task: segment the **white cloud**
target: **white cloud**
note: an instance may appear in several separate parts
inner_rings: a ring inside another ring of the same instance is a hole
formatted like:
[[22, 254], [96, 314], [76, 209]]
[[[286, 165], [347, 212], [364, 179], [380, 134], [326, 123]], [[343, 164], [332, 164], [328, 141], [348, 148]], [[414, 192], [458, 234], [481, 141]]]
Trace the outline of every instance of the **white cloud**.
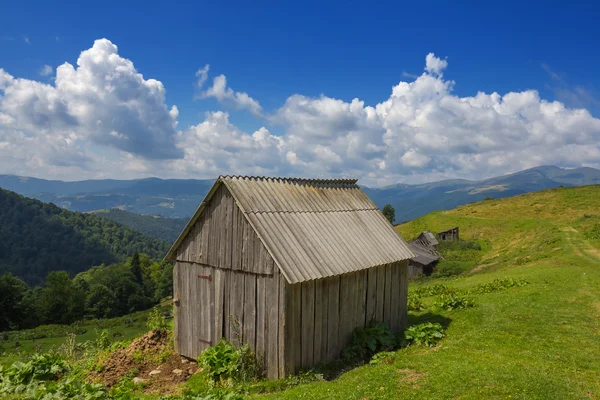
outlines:
[[199, 69], [196, 73], [197, 80], [196, 83], [197, 88], [200, 89], [203, 87], [208, 78], [208, 73], [210, 68], [210, 64], [206, 64], [203, 68]]
[[448, 65], [447, 61], [439, 58], [435, 57], [434, 53], [429, 53], [426, 57], [426, 63], [425, 70], [429, 73], [437, 75], [441, 75], [443, 71]]
[[26, 35], [24, 35], [23, 38], [24, 42], [29, 45], [31, 44], [29, 37]]
[[[244, 92], [235, 92], [230, 88], [227, 87], [227, 83], [225, 75], [219, 75], [213, 79], [213, 85], [201, 93], [200, 97], [205, 98], [214, 97], [221, 103], [227, 105], [232, 105], [238, 109], [246, 109], [256, 116], [261, 116], [262, 112], [262, 108], [257, 100], [254, 99]], [[203, 84], [206, 79], [208, 70], [208, 65], [198, 71], [200, 75], [197, 85], [201, 88], [200, 80]], [[207, 72], [203, 72], [205, 68]], [[205, 79], [202, 82], [201, 79]]]
[[49, 65], [45, 65], [40, 69], [39, 73], [40, 75], [45, 77], [50, 75], [54, 72], [53, 68]]
[[13, 130], [25, 136], [46, 140], [48, 136], [71, 138], [69, 146], [74, 147], [88, 143], [115, 148], [144, 158], [155, 159], [179, 158], [184, 154], [175, 144], [178, 111], [176, 107], [169, 109], [165, 103], [165, 89], [161, 82], [153, 79], [146, 80], [137, 71], [131, 61], [121, 57], [116, 46], [106, 39], [96, 40], [93, 47], [81, 53], [76, 66], [66, 63], [57, 68], [55, 86], [31, 80], [13, 78], [4, 71], [0, 71], [0, 88], [5, 92], [0, 101], [0, 112], [10, 117], [11, 123], [0, 127], [3, 131]]
[[[419, 182], [458, 177], [471, 179], [502, 174], [542, 164], [551, 164], [570, 167], [582, 165], [600, 167], [600, 121], [584, 109], [567, 108], [562, 102], [545, 100], [534, 90], [501, 94], [480, 92], [469, 97], [454, 94], [454, 82], [443, 77], [449, 63], [429, 53], [425, 60], [425, 72], [410, 82], [400, 82], [391, 88], [390, 96], [371, 106], [358, 99], [346, 101], [325, 96], [309, 97], [299, 94], [290, 95], [283, 105], [265, 118], [266, 126], [248, 133], [233, 124], [227, 113], [220, 111], [208, 112], [203, 121], [187, 128], [177, 128], [179, 108], [165, 104], [166, 91], [161, 82], [143, 77], [129, 61], [118, 54], [116, 46], [107, 40], [100, 40], [81, 54], [76, 67], [67, 63], [57, 68], [55, 85], [13, 77], [0, 68], [0, 172], [58, 178], [122, 177], [127, 178], [146, 176], [207, 178], [223, 174], [297, 175], [308, 176], [357, 176], [363, 184], [381, 185], [399, 182]], [[245, 93], [233, 92], [222, 74], [202, 94], [239, 109], [247, 109], [258, 115], [265, 114], [258, 102]], [[197, 71], [197, 88], [202, 87], [208, 79], [209, 65]]]

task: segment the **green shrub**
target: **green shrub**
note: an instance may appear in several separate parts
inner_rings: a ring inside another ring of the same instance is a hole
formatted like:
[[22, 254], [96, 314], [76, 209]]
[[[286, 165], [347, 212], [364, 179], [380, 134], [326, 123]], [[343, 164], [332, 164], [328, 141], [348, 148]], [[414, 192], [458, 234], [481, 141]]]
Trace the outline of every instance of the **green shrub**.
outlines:
[[224, 339], [221, 339], [218, 344], [203, 351], [200, 355], [198, 362], [205, 370], [211, 383], [216, 384], [218, 383], [230, 385], [237, 382], [247, 382], [256, 378], [258, 373], [258, 365], [256, 361], [256, 356], [248, 346], [244, 345], [237, 349], [231, 343]]
[[443, 327], [438, 323], [433, 323], [429, 322], [411, 326], [404, 331], [404, 337], [408, 345], [422, 345], [432, 347], [436, 345], [438, 341], [442, 339], [445, 336]]
[[169, 325], [160, 311], [158, 307], [154, 307], [150, 312], [148, 317], [147, 324], [148, 329], [153, 330], [169, 330]]
[[421, 299], [413, 294], [408, 295], [407, 306], [408, 311], [420, 311], [424, 309], [424, 305], [421, 301]]
[[343, 359], [347, 362], [354, 362], [367, 360], [372, 357], [376, 352], [393, 350], [397, 343], [395, 335], [389, 329], [385, 324], [377, 322], [373, 322], [368, 328], [355, 328], [352, 333], [352, 340], [349, 346], [344, 349], [342, 353]]
[[413, 296], [418, 298], [427, 297], [443, 294], [452, 293], [456, 291], [454, 289], [450, 288], [443, 284], [436, 284], [431, 286], [426, 286], [415, 289], [411, 294]]
[[435, 305], [443, 309], [448, 310], [453, 310], [466, 308], [475, 306], [474, 305], [473, 301], [460, 294], [456, 293], [452, 293], [448, 294], [441, 294], [435, 303]]
[[467, 261], [443, 260], [436, 265], [435, 272], [431, 276], [432, 278], [447, 277], [455, 276], [460, 275], [466, 272], [471, 270], [477, 263]]
[[373, 355], [369, 363], [369, 364], [374, 365], [380, 364], [383, 363], [390, 361], [395, 357], [396, 353], [392, 351], [383, 351], [385, 352], [380, 352]]
[[520, 287], [525, 286], [529, 284], [529, 282], [523, 279], [513, 278], [505, 278], [503, 279], [496, 279], [492, 282], [478, 285], [469, 291], [469, 293], [478, 293], [476, 294], [489, 293], [499, 291], [514, 287]]
[[43, 381], [55, 381], [61, 378], [68, 369], [68, 367], [62, 356], [57, 353], [45, 353], [41, 354], [35, 353], [27, 363], [19, 361], [14, 362], [9, 368], [0, 370], [0, 393], [22, 393]]

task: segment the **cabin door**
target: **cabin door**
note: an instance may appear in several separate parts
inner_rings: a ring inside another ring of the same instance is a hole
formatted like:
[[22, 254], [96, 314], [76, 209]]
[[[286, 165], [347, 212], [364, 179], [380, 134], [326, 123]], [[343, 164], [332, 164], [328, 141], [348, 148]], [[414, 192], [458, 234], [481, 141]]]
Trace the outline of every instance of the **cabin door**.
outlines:
[[212, 268], [190, 263], [176, 263], [174, 273], [175, 323], [175, 335], [176, 349], [180, 354], [193, 359], [197, 359], [200, 353], [207, 348], [215, 344], [211, 342], [212, 334], [212, 324], [214, 320], [214, 274]]

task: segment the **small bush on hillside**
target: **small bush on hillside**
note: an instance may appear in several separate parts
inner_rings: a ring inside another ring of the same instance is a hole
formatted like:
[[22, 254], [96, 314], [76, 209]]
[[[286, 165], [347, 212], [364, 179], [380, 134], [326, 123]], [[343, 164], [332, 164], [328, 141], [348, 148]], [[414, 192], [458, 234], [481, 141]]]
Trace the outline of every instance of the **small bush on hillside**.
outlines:
[[404, 331], [404, 337], [408, 345], [422, 345], [432, 347], [436, 345], [438, 341], [442, 339], [445, 336], [443, 327], [438, 323], [433, 323], [429, 322], [411, 326]]
[[420, 298], [412, 294], [408, 296], [407, 307], [408, 311], [420, 311], [424, 309], [424, 306]]
[[237, 349], [231, 343], [224, 339], [221, 339], [218, 344], [203, 351], [200, 355], [198, 362], [207, 372], [209, 379], [212, 384], [224, 384], [230, 387], [233, 383], [240, 382], [247, 382], [256, 378], [258, 373], [258, 365], [256, 361], [256, 356], [248, 346], [244, 345]]
[[376, 353], [383, 351], [388, 351], [393, 350], [397, 342], [395, 335], [389, 329], [384, 323], [374, 322], [368, 328], [354, 328], [352, 335], [352, 340], [349, 346], [344, 349], [342, 355], [345, 362], [352, 362], [363, 361], [369, 359]]
[[377, 365], [383, 363], [392, 363], [389, 361], [393, 361], [394, 357], [395, 357], [396, 353], [392, 351], [383, 351], [385, 352], [380, 352], [373, 355], [369, 363], [369, 364], [373, 365]]
[[472, 262], [454, 261], [449, 261], [446, 260], [439, 262], [436, 266], [435, 272], [431, 276], [432, 278], [449, 277], [460, 275], [470, 270], [476, 265]]
[[147, 327], [151, 330], [167, 330], [170, 328], [168, 323], [158, 308], [159, 307], [155, 307], [150, 311], [147, 323]]
[[455, 292], [455, 289], [449, 288], [445, 285], [441, 284], [436, 284], [431, 286], [426, 286], [415, 289], [411, 294], [413, 296], [417, 298], [428, 297], [437, 295], [451, 293]]
[[435, 303], [435, 305], [443, 309], [448, 310], [453, 310], [466, 308], [475, 306], [474, 305], [473, 301], [460, 294], [454, 293], [449, 294], [441, 294]]
[[496, 279], [492, 282], [478, 285], [474, 288], [469, 291], [469, 293], [478, 293], [476, 294], [489, 293], [499, 291], [514, 287], [519, 287], [524, 286], [529, 284], [529, 282], [523, 279], [509, 278], [502, 279]]
[[40, 382], [45, 381], [56, 381], [67, 372], [68, 367], [62, 356], [57, 353], [46, 353], [42, 354], [34, 354], [29, 361], [25, 363], [20, 361], [14, 362], [8, 369], [0, 369], [0, 394], [22, 393], [33, 388]]

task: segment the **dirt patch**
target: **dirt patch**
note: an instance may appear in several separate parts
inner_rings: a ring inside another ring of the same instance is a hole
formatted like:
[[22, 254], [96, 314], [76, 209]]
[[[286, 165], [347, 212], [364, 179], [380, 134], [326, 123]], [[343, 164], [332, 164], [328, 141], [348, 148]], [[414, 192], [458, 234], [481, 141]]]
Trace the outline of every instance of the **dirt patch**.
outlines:
[[126, 348], [118, 349], [104, 359], [99, 361], [99, 371], [93, 371], [87, 376], [90, 380], [102, 383], [108, 387], [115, 385], [123, 378], [129, 376], [142, 384], [145, 392], [164, 394], [177, 392], [177, 386], [181, 383], [186, 381], [190, 376], [198, 371], [198, 367], [195, 362], [189, 361], [174, 353], [171, 344], [171, 339], [167, 331], [159, 330], [154, 330], [135, 340]]
[[407, 386], [414, 389], [418, 388], [419, 386], [418, 382], [427, 374], [421, 373], [414, 370], [408, 369], [406, 368], [398, 370], [398, 372], [403, 375], [400, 379], [401, 386]]

